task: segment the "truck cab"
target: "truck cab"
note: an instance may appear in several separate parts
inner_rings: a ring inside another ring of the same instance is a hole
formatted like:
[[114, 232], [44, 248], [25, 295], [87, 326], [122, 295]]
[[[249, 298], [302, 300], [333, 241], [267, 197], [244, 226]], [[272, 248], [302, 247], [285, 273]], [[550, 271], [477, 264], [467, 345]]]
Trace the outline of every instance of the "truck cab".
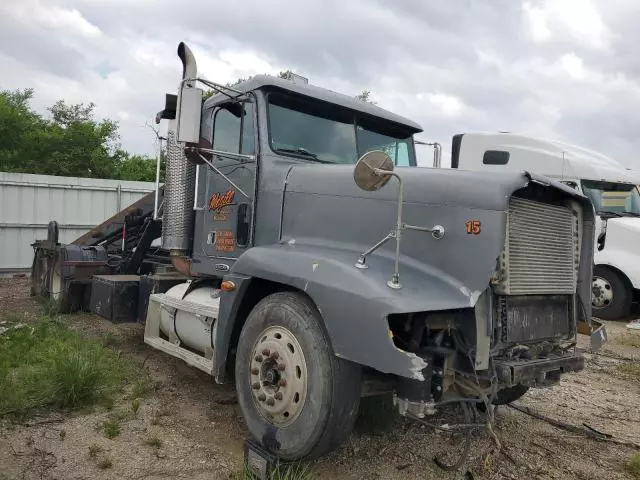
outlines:
[[516, 171], [529, 171], [543, 175], [568, 185], [587, 196], [592, 202], [596, 215], [594, 242], [594, 272], [592, 292], [592, 303], [594, 316], [605, 319], [622, 319], [629, 316], [632, 302], [640, 300], [640, 201], [638, 186], [640, 176], [613, 159], [598, 152], [554, 140], [510, 133], [466, 133], [453, 136], [451, 166], [458, 169], [495, 172]]
[[[156, 121], [168, 121], [166, 177], [162, 205], [162, 248], [187, 281], [149, 296], [144, 339], [147, 344], [212, 375], [218, 383], [235, 381], [238, 401], [249, 431], [264, 447], [286, 460], [318, 457], [344, 442], [354, 425], [361, 396], [390, 392], [400, 413], [419, 420], [447, 405], [504, 404], [523, 396], [528, 389], [555, 385], [564, 373], [584, 369], [584, 359], [576, 347], [578, 324], [591, 319], [591, 288], [593, 253], [593, 209], [588, 198], [569, 186], [523, 171], [498, 173], [416, 168], [414, 135], [422, 130], [419, 124], [371, 104], [306, 83], [260, 75], [230, 88], [200, 77], [192, 53], [184, 43], [177, 49], [183, 67], [177, 95], [168, 94]], [[207, 99], [200, 85], [215, 91]]]

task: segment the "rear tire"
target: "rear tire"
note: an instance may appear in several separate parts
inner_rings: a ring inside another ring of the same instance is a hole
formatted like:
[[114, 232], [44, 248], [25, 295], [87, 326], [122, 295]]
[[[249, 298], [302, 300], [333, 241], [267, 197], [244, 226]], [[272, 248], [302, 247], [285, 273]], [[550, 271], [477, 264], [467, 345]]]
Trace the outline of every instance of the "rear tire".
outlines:
[[239, 404], [250, 432], [265, 448], [289, 461], [304, 458], [316, 458], [334, 449], [347, 439], [351, 432], [358, 413], [361, 385], [361, 367], [335, 356], [317, 308], [306, 296], [298, 293], [283, 292], [269, 295], [258, 303], [250, 313], [240, 335], [235, 364], [235, 380]]
[[629, 315], [632, 301], [632, 292], [627, 283], [620, 274], [609, 268], [598, 265], [593, 268], [592, 299], [592, 310], [595, 317], [607, 320], [616, 320], [624, 318]]

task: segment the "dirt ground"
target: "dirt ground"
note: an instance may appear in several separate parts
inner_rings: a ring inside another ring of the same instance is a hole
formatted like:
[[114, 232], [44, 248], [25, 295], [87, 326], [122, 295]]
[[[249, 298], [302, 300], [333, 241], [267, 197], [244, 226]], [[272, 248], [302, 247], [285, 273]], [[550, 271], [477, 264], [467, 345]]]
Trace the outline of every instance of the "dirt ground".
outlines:
[[[89, 336], [110, 335], [121, 354], [144, 364], [154, 382], [154, 391], [143, 399], [137, 415], [124, 423], [121, 434], [110, 440], [95, 426], [107, 418], [108, 412], [102, 409], [68, 415], [52, 414], [20, 425], [0, 421], [0, 479], [166, 479], [171, 478], [232, 479], [242, 470], [244, 441], [248, 436], [236, 400], [233, 385], [216, 385], [211, 378], [178, 360], [151, 349], [143, 343], [143, 326], [138, 324], [114, 325], [95, 315], [75, 314], [64, 317], [72, 327]], [[463, 468], [456, 473], [444, 472], [434, 464], [433, 457], [444, 445], [446, 435], [405, 419], [390, 434], [355, 432], [347, 443], [337, 451], [311, 464], [314, 478], [366, 479], [530, 479], [617, 479], [634, 478], [624, 470], [632, 455], [640, 450], [629, 446], [594, 440], [578, 434], [566, 432], [507, 407], [500, 407], [496, 414], [495, 433], [502, 446], [500, 452], [495, 452], [495, 444], [484, 430], [475, 434], [470, 457]], [[617, 439], [640, 444], [640, 381], [624, 375], [619, 366], [627, 362], [640, 362], [640, 332], [625, 329], [625, 322], [606, 322], [610, 341], [598, 355], [586, 353], [587, 365], [584, 371], [568, 375], [554, 388], [530, 390], [518, 403], [551, 417], [579, 426], [584, 423]], [[36, 316], [39, 307], [29, 295], [28, 278], [0, 279], [0, 322], [9, 316], [15, 321], [16, 315], [28, 321]], [[91, 444], [98, 444], [113, 462], [110, 468], [101, 470], [88, 454]], [[152, 435], [163, 441], [160, 448], [148, 446], [144, 441]], [[127, 408], [124, 398], [115, 407]], [[588, 344], [581, 338], [581, 348]]]

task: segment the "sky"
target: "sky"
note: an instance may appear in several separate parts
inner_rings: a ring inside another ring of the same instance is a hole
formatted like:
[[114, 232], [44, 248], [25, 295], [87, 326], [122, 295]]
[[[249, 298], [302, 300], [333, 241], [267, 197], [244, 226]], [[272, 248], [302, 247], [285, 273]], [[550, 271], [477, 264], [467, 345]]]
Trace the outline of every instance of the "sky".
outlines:
[[[632, 168], [640, 169], [640, 88], [640, 2], [636, 0], [314, 0], [179, 1], [159, 0], [0, 0], [0, 89], [35, 88], [33, 107], [42, 113], [59, 98], [71, 103], [94, 102], [96, 115], [119, 121], [122, 147], [133, 153], [154, 154], [157, 144], [151, 126], [156, 113], [164, 107], [164, 93], [176, 93], [182, 69], [175, 48], [184, 40], [195, 53], [201, 75], [222, 84], [254, 74], [293, 70], [317, 85], [353, 96], [367, 88], [379, 106], [417, 121], [424, 129], [418, 139], [443, 143], [445, 165], [450, 157], [451, 137], [457, 133], [480, 131], [506, 131], [550, 137], [599, 151]], [[427, 147], [418, 147], [419, 163], [429, 166], [433, 154]]]

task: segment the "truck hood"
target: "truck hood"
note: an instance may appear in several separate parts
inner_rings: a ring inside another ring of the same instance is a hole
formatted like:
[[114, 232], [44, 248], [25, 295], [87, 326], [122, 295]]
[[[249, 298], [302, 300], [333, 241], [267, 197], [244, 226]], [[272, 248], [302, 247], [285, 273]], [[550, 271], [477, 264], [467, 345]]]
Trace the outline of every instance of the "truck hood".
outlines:
[[626, 217], [622, 218], [612, 218], [607, 221], [607, 228], [614, 225], [616, 229], [624, 230], [632, 234], [639, 235], [640, 233], [640, 217]]
[[[516, 190], [534, 182], [551, 186], [562, 191], [567, 195], [585, 201], [586, 197], [575, 190], [563, 184], [535, 174], [510, 172], [503, 173], [466, 171], [450, 169], [415, 167], [399, 167], [394, 170], [403, 177], [404, 185], [404, 202], [409, 204], [436, 205], [452, 207], [468, 207], [478, 209], [503, 211], [507, 209], [509, 196]], [[398, 195], [398, 181], [394, 177], [382, 188], [375, 192], [364, 191], [358, 188], [353, 179], [353, 165], [337, 165], [329, 168], [325, 165], [296, 165], [290, 169], [286, 182], [286, 192], [395, 201]]]

